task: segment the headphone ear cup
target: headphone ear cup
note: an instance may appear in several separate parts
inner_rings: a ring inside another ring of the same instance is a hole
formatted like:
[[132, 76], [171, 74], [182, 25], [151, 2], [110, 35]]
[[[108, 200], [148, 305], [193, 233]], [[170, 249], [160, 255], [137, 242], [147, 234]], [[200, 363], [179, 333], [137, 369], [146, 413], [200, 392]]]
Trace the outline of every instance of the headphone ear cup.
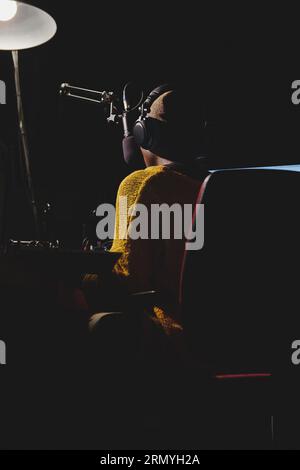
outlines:
[[160, 121], [150, 117], [146, 117], [146, 118], [142, 120], [138, 120], [135, 124], [133, 132], [137, 145], [147, 150], [157, 151], [160, 146], [165, 139], [166, 129], [166, 125]]
[[147, 127], [147, 120], [141, 120], [141, 119], [137, 121], [136, 122], [133, 129], [133, 134], [137, 145], [145, 149], [149, 149], [150, 148], [149, 135]]

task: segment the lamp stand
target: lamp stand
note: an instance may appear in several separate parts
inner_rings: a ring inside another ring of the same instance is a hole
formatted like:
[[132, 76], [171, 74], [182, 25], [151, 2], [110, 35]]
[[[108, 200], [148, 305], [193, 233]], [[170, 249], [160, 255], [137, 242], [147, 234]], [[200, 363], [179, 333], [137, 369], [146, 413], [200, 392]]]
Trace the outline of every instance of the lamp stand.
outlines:
[[13, 50], [12, 54], [14, 69], [15, 84], [17, 100], [18, 122], [21, 141], [23, 157], [24, 159], [26, 175], [27, 184], [34, 221], [35, 230], [35, 234], [38, 240], [40, 237], [40, 231], [39, 214], [35, 197], [35, 193], [33, 183], [31, 169], [29, 148], [24, 116], [24, 112], [21, 94], [20, 76], [19, 65], [19, 58], [18, 51]]

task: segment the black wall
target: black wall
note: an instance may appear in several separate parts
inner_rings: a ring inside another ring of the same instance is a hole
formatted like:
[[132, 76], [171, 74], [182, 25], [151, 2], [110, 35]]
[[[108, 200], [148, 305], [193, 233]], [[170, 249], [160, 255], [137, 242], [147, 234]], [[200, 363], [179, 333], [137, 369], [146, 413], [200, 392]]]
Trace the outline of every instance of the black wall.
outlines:
[[[300, 121], [299, 110], [291, 104], [291, 82], [298, 78], [299, 67], [295, 58], [297, 53], [297, 30], [290, 27], [287, 35], [283, 18], [275, 22], [271, 14], [264, 15], [259, 11], [213, 9], [209, 11], [197, 2], [162, 2], [158, 3], [103, 1], [78, 2], [55, 0], [31, 1], [52, 14], [58, 23], [58, 32], [55, 38], [45, 45], [21, 53], [22, 80], [35, 183], [40, 201], [52, 201], [59, 218], [70, 231], [76, 231], [86, 213], [102, 202], [113, 202], [118, 185], [128, 171], [122, 160], [121, 143], [121, 130], [107, 125], [102, 110], [89, 104], [60, 100], [58, 93], [59, 85], [64, 82], [95, 89], [121, 91], [124, 84], [131, 80], [147, 92], [158, 84], [170, 81], [185, 85], [191, 105], [204, 95], [207, 107], [211, 165], [221, 167], [234, 165], [299, 162], [298, 125]], [[0, 78], [6, 81], [8, 89], [8, 104], [0, 107], [0, 139], [8, 146], [16, 176], [18, 176], [18, 145], [16, 135], [16, 114], [11, 60], [8, 52], [0, 52]], [[14, 200], [18, 200], [12, 212], [14, 230], [20, 237], [25, 236], [28, 219], [22, 191], [21, 179], [14, 178]]]

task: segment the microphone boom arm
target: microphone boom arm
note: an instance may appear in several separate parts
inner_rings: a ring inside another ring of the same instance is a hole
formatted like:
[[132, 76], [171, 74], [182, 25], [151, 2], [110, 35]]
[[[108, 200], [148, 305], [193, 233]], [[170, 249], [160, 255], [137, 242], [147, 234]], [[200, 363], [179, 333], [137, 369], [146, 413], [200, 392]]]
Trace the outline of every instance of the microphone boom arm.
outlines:
[[[97, 104], [109, 104], [115, 102], [115, 96], [113, 92], [100, 91], [83, 88], [72, 86], [67, 83], [63, 83], [60, 87], [60, 95], [73, 98], [96, 103]], [[84, 95], [89, 94], [96, 96], [98, 98], [92, 98]]]

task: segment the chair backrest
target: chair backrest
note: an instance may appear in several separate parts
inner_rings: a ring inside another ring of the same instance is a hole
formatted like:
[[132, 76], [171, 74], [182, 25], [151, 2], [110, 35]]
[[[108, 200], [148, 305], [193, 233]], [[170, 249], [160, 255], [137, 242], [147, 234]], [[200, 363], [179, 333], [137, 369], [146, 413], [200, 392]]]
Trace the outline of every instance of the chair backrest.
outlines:
[[183, 271], [182, 294], [183, 320], [188, 342], [201, 363], [222, 371], [269, 370], [289, 360], [291, 341], [300, 329], [300, 316], [297, 310], [297, 295], [300, 243], [300, 229], [298, 221], [300, 204], [300, 173], [272, 170], [234, 170], [214, 173], [207, 183], [202, 199], [205, 206], [205, 242], [202, 251], [187, 251]]
[[7, 155], [5, 147], [0, 143], [0, 252], [4, 245], [5, 237], [5, 232], [6, 208], [8, 188], [8, 170]]

